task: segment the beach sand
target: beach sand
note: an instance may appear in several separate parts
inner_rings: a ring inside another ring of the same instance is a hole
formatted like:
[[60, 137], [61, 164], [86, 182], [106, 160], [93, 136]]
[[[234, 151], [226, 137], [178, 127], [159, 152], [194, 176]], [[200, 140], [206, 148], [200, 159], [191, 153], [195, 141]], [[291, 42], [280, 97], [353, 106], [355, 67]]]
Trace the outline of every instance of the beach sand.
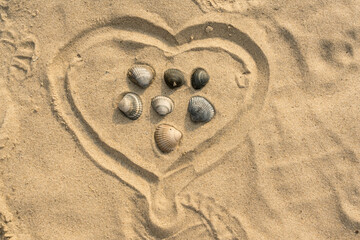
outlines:
[[[360, 5], [355, 1], [333, 1], [189, 0], [180, 1], [110, 0], [98, 1], [78, 0], [0, 0], [0, 240], [165, 239], [360, 239], [360, 83]], [[182, 137], [175, 150], [164, 154], [158, 147], [153, 135], [160, 124], [167, 124], [182, 132]], [[205, 97], [215, 109], [214, 118], [205, 123], [193, 123], [188, 112], [188, 101], [195, 96]], [[143, 111], [138, 119], [130, 120], [117, 107], [126, 92], [136, 93], [141, 99]], [[141, 88], [127, 77], [129, 68], [143, 64], [150, 66], [156, 74], [149, 88]], [[174, 101], [174, 110], [166, 116], [159, 116], [151, 106], [151, 99], [158, 95], [167, 96]], [[162, 74], [171, 67], [183, 72], [185, 84], [172, 90], [165, 83]], [[210, 80], [202, 89], [196, 90], [191, 85], [192, 72], [199, 67], [209, 72]]]

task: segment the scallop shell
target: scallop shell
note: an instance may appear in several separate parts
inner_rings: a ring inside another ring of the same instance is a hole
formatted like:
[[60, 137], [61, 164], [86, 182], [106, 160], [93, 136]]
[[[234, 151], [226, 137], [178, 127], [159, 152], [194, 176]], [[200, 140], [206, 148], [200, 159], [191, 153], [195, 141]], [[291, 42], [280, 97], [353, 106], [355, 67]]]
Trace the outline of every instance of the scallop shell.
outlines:
[[147, 65], [136, 65], [129, 69], [127, 74], [129, 79], [133, 82], [139, 86], [143, 88], [147, 88], [151, 83], [153, 80], [155, 76], [155, 70], [151, 67]]
[[173, 89], [179, 87], [181, 87], [184, 83], [185, 82], [183, 73], [180, 70], [176, 69], [169, 69], [164, 72], [164, 77], [165, 83], [166, 83], [168, 87]]
[[210, 77], [206, 70], [202, 68], [197, 68], [192, 75], [191, 79], [191, 83], [193, 88], [198, 90], [199, 89], [203, 88], [208, 82], [210, 78]]
[[213, 118], [215, 114], [215, 110], [213, 106], [206, 98], [199, 96], [195, 96], [190, 99], [188, 107], [188, 112], [190, 113], [190, 117], [193, 122], [208, 122]]
[[143, 110], [143, 107], [142, 102], [140, 98], [137, 94], [133, 93], [127, 93], [127, 95], [126, 93], [120, 102], [119, 102], [118, 106], [119, 110], [125, 114], [128, 118], [134, 120], [138, 119], [141, 115]]
[[157, 147], [164, 153], [168, 153], [174, 150], [178, 145], [182, 137], [182, 133], [174, 127], [170, 125], [166, 124], [161, 124], [156, 128], [154, 136]]
[[159, 115], [164, 116], [172, 112], [174, 107], [174, 103], [169, 97], [161, 96], [157, 96], [152, 99], [152, 103], [151, 104], [153, 108]]

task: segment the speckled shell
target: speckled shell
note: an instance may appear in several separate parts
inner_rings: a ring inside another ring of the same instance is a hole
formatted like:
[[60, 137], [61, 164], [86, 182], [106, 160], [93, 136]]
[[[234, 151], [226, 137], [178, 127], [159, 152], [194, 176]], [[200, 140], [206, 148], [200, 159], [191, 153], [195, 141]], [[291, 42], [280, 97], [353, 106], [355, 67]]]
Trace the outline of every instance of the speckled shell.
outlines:
[[137, 94], [133, 93], [127, 93], [127, 95], [126, 93], [120, 102], [119, 101], [118, 107], [120, 111], [124, 113], [124, 115], [130, 119], [134, 120], [138, 119], [141, 115], [143, 111], [143, 106], [142, 102], [140, 98]]
[[208, 82], [210, 78], [210, 77], [206, 70], [202, 68], [197, 68], [194, 72], [191, 77], [191, 83], [193, 88], [198, 90], [199, 89], [203, 88]]
[[176, 149], [182, 137], [182, 133], [174, 127], [170, 125], [166, 124], [161, 124], [156, 128], [154, 136], [157, 147], [164, 153], [168, 153]]
[[129, 79], [133, 82], [139, 86], [143, 88], [147, 88], [151, 83], [153, 80], [155, 76], [155, 70], [151, 67], [147, 65], [136, 65], [129, 69], [127, 74]]
[[203, 97], [199, 96], [195, 96], [190, 99], [188, 107], [188, 112], [190, 113], [190, 117], [193, 122], [208, 122], [213, 118], [215, 114], [215, 110], [213, 106], [208, 100]]
[[151, 104], [153, 108], [159, 115], [164, 116], [172, 112], [174, 107], [174, 103], [169, 97], [161, 96], [157, 96], [153, 98]]
[[180, 70], [176, 69], [169, 69], [164, 72], [164, 80], [168, 87], [172, 89], [176, 88], [181, 87], [184, 83], [185, 82], [183, 73]]

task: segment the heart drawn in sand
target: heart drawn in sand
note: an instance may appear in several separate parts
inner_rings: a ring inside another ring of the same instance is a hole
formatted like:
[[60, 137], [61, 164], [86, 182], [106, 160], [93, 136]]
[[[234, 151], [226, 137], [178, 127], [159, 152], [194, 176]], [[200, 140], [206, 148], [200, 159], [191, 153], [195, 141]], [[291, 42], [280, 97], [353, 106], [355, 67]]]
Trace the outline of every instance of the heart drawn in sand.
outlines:
[[[112, 21], [106, 25], [90, 29], [80, 34], [62, 49], [49, 65], [48, 74], [55, 112], [59, 118], [63, 122], [96, 165], [122, 179], [142, 192], [148, 191], [145, 186], [147, 182], [156, 180], [185, 163], [194, 165], [196, 171], [202, 171], [213, 164], [225, 153], [238, 145], [253, 117], [250, 113], [261, 107], [267, 91], [269, 75], [268, 62], [260, 47], [246, 34], [233, 26], [219, 21], [204, 21], [186, 27], [177, 33], [138, 17], [124, 17]], [[156, 127], [163, 122], [174, 126], [184, 134], [179, 148], [168, 154], [163, 154], [156, 148], [153, 135]], [[206, 124], [192, 123], [187, 112], [188, 101], [193, 96], [205, 96], [216, 108], [216, 117]], [[135, 92], [140, 96], [144, 105], [144, 112], [138, 120], [133, 121], [126, 118], [116, 107], [124, 92]], [[127, 79], [126, 71], [136, 63], [147, 64], [155, 68], [156, 76], [152, 84], [146, 89], [140, 88]], [[174, 112], [164, 117], [158, 116], [151, 107], [151, 99], [159, 95], [169, 96], [175, 103]], [[163, 81], [163, 72], [170, 68], [177, 68], [183, 72], [187, 83], [179, 89], [169, 89]], [[202, 90], [195, 90], [191, 87], [190, 76], [197, 66], [206, 69], [210, 75], [210, 82]], [[203, 161], [197, 162], [199, 155]]]

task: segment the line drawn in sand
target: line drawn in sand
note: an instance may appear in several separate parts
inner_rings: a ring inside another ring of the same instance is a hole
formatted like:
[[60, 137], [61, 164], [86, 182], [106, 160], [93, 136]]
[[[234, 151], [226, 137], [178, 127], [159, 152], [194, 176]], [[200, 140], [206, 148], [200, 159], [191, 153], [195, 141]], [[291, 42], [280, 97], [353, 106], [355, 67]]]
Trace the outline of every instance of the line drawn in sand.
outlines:
[[244, 12], [253, 7], [256, 7], [263, 4], [263, 2], [256, 0], [204, 0], [193, 0], [193, 1], [204, 13], [213, 12]]
[[[149, 206], [148, 218], [151, 232], [158, 238], [166, 238], [179, 232], [186, 225], [184, 205], [198, 212], [197, 206], [183, 204], [179, 195], [188, 184], [200, 176], [216, 168], [223, 155], [238, 146], [240, 138], [246, 136], [246, 128], [252, 125], [253, 120], [262, 107], [268, 89], [269, 73], [269, 65], [266, 57], [260, 47], [246, 34], [235, 27], [231, 27], [231, 34], [229, 34], [229, 25], [220, 21], [202, 21], [185, 27], [177, 33], [142, 18], [127, 16], [109, 22], [100, 27], [86, 30], [59, 51], [58, 55], [49, 63], [48, 75], [53, 103], [52, 107], [54, 114], [72, 135], [84, 152], [93, 162], [97, 166], [105, 172], [124, 182], [145, 196]], [[228, 54], [236, 61], [243, 64], [243, 57], [252, 62], [250, 71], [254, 82], [246, 88], [248, 92], [243, 108], [238, 110], [225, 126], [217, 131], [203, 142], [185, 151], [169, 156], [175, 156], [172, 163], [166, 171], [161, 171], [154, 165], [144, 160], [137, 152], [122, 145], [117, 145], [102, 135], [86, 117], [77, 103], [76, 94], [72, 90], [71, 72], [79, 61], [72, 61], [78, 59], [82, 52], [97, 44], [107, 42], [143, 44], [161, 49], [167, 53], [177, 54], [183, 52], [220, 49]], [[216, 224], [210, 213], [203, 212], [203, 217], [213, 224]], [[244, 128], [243, 136], [234, 136], [233, 129]], [[213, 31], [203, 34], [210, 25]], [[217, 239], [216, 235], [214, 230], [212, 235]], [[222, 211], [225, 215], [229, 215], [226, 211]], [[217, 230], [217, 225], [212, 227]], [[139, 43], [139, 39], [144, 42]], [[129, 32], [129, 23], [131, 28]]]
[[4, 198], [0, 198], [0, 240], [30, 240], [31, 236], [28, 234], [19, 234], [19, 227], [17, 226], [17, 222], [15, 218], [6, 205]]

